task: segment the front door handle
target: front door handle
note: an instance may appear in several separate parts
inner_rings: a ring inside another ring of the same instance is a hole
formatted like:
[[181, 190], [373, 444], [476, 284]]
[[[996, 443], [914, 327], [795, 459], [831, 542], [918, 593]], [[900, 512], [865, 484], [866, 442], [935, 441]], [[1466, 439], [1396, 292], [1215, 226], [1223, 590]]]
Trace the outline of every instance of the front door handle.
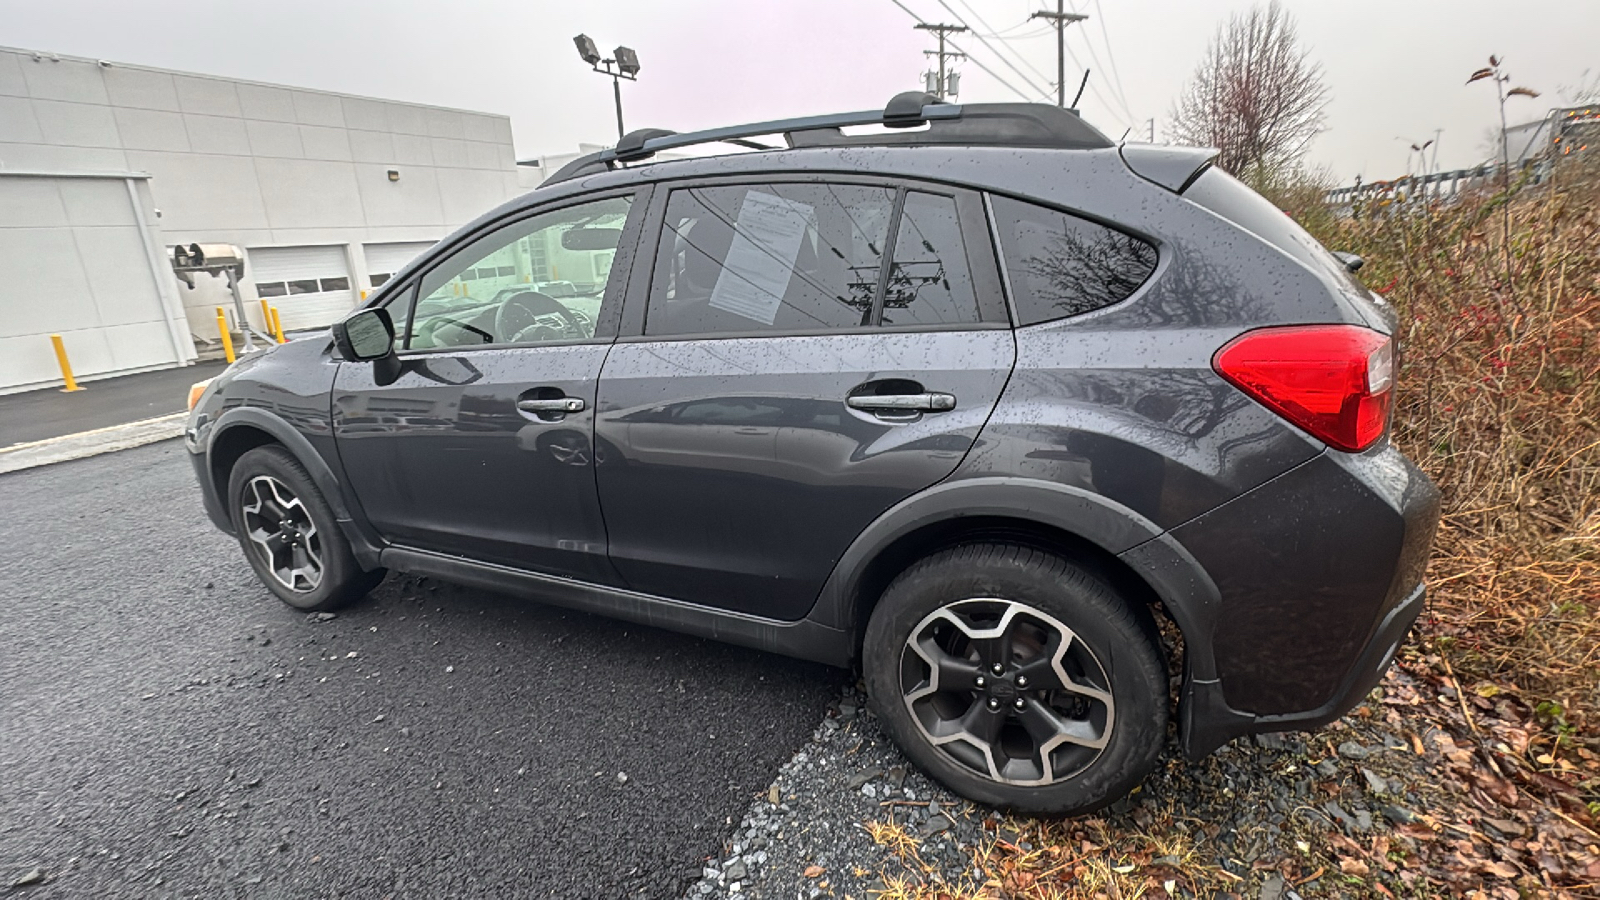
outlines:
[[855, 395], [847, 398], [846, 403], [850, 408], [870, 412], [886, 411], [895, 412], [939, 412], [953, 410], [956, 406], [957, 399], [953, 394], [938, 392], [924, 392], [911, 394]]
[[583, 411], [586, 407], [585, 401], [581, 398], [575, 397], [561, 397], [545, 399], [526, 399], [517, 401], [517, 407], [520, 411], [534, 413], [574, 413]]

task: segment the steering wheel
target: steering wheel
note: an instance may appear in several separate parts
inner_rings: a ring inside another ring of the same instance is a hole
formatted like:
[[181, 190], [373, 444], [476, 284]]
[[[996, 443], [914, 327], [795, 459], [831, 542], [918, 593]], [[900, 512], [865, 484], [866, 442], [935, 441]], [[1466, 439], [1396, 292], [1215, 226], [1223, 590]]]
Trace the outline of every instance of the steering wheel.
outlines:
[[[495, 334], [500, 340], [514, 343], [526, 340], [542, 331], [550, 331], [552, 338], [572, 337], [577, 338], [586, 336], [584, 322], [563, 305], [548, 295], [534, 291], [526, 291], [509, 296], [502, 301], [495, 317]], [[564, 330], [567, 334], [558, 334]]]

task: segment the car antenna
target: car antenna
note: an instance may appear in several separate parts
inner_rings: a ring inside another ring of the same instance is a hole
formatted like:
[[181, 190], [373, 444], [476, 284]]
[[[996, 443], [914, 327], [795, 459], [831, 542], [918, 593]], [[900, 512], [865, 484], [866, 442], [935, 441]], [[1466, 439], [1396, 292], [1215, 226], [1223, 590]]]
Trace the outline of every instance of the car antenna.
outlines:
[[1083, 75], [1079, 88], [1074, 98], [1071, 108], [1077, 109], [1087, 83], [1091, 70], [1092, 69], [1086, 68]]

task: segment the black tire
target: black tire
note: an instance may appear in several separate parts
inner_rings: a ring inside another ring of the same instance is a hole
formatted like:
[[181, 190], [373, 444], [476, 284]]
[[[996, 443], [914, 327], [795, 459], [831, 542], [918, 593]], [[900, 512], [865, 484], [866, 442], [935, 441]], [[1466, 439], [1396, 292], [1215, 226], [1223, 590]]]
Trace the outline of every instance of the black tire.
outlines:
[[[305, 611], [325, 611], [344, 606], [366, 595], [385, 577], [385, 569], [366, 571], [357, 563], [330, 507], [300, 462], [280, 445], [266, 445], [249, 450], [238, 459], [230, 472], [226, 500], [237, 536], [248, 562], [264, 585], [288, 605]], [[311, 560], [316, 560], [315, 576], [311, 575]], [[280, 565], [269, 562], [269, 553]]]
[[[1034, 814], [1071, 815], [1087, 813], [1111, 803], [1137, 786], [1156, 764], [1165, 743], [1168, 711], [1167, 678], [1159, 635], [1146, 608], [1126, 601], [1094, 570], [1040, 550], [1014, 544], [988, 543], [952, 547], [913, 564], [892, 582], [873, 611], [863, 642], [863, 667], [872, 708], [908, 757], [929, 775], [959, 795], [992, 806]], [[1055, 690], [1064, 673], [1071, 684]], [[932, 660], [945, 677], [940, 684]], [[916, 630], [917, 647], [907, 644]]]

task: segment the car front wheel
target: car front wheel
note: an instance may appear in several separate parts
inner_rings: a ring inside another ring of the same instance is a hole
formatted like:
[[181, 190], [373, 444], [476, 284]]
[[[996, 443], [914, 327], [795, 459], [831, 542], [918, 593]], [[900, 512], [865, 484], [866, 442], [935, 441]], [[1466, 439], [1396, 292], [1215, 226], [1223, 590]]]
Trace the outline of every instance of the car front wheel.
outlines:
[[306, 611], [332, 610], [364, 596], [384, 578], [385, 570], [363, 571], [354, 558], [333, 513], [304, 468], [294, 456], [279, 446], [271, 445], [251, 449], [240, 457], [230, 473], [228, 493], [230, 513], [245, 556], [262, 583], [287, 604]]
[[863, 662], [872, 706], [906, 754], [925, 771], [959, 795], [991, 805], [1036, 814], [1080, 814], [1102, 807], [1132, 790], [1153, 767], [1164, 744], [1167, 718], [1166, 671], [1155, 626], [1146, 609], [1126, 602], [1099, 573], [1053, 554], [1021, 545], [989, 543], [958, 546], [919, 561], [892, 582], [873, 613], [864, 639]]

